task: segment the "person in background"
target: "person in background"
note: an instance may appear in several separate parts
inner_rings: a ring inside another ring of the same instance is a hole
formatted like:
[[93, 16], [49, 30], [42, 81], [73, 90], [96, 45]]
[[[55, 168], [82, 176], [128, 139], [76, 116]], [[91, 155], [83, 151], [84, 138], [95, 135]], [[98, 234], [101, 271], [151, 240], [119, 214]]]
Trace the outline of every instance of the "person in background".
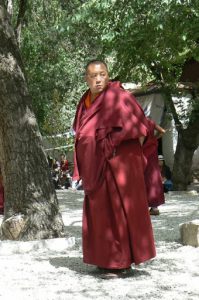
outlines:
[[81, 179], [77, 180], [72, 180], [72, 190], [83, 190], [82, 181]]
[[161, 173], [162, 181], [164, 192], [165, 193], [169, 192], [167, 191], [172, 191], [173, 189], [172, 174], [170, 169], [165, 163], [165, 161], [163, 155], [159, 155], [158, 158], [160, 171]]
[[0, 170], [0, 214], [3, 214], [4, 212], [4, 190], [3, 183], [3, 179], [1, 171], [1, 167]]
[[142, 149], [142, 143], [148, 132], [146, 118], [143, 111], [133, 96], [122, 88], [120, 82], [110, 82], [107, 65], [103, 61], [93, 60], [88, 63], [85, 69], [85, 79], [89, 88], [84, 94], [77, 107], [73, 128], [76, 133], [75, 139], [74, 180], [81, 179], [85, 195], [83, 207], [83, 262], [95, 265], [103, 272], [102, 278], [117, 278], [130, 269], [132, 263], [139, 264], [156, 256], [152, 227], [148, 207], [144, 178], [144, 159]]
[[60, 159], [60, 167], [63, 172], [64, 172], [68, 171], [69, 167], [69, 164], [67, 158], [66, 160], [66, 155], [65, 154], [61, 154]]
[[71, 182], [72, 182], [69, 172], [69, 163], [67, 159], [66, 160], [66, 156], [65, 154], [61, 154], [60, 161], [60, 185], [62, 189], [67, 188], [71, 186]]
[[150, 209], [150, 215], [159, 215], [159, 211], [158, 206], [159, 206], [165, 203], [164, 190], [163, 191], [162, 179], [159, 165], [158, 156], [158, 140], [165, 132], [165, 130], [154, 122], [154, 121], [148, 118], [148, 134], [143, 144], [143, 153], [146, 160], [145, 176], [145, 180], [147, 193], [148, 205]]

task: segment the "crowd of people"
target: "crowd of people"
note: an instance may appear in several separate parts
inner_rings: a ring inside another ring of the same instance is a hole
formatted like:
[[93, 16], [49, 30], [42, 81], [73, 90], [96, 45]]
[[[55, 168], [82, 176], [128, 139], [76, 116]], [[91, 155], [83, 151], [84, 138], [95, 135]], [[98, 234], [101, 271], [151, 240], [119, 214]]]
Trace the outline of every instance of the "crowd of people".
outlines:
[[69, 162], [66, 156], [66, 154], [61, 154], [60, 157], [60, 161], [55, 158], [48, 156], [48, 161], [50, 169], [53, 182], [55, 189], [67, 189], [71, 188], [77, 190], [81, 190], [82, 188], [81, 180], [73, 180], [73, 164]]
[[72, 179], [71, 172], [69, 168], [69, 162], [65, 154], [61, 154], [60, 156], [60, 160], [57, 159], [52, 157], [48, 156], [48, 160], [49, 166], [51, 173], [55, 189], [67, 189], [72, 186]]

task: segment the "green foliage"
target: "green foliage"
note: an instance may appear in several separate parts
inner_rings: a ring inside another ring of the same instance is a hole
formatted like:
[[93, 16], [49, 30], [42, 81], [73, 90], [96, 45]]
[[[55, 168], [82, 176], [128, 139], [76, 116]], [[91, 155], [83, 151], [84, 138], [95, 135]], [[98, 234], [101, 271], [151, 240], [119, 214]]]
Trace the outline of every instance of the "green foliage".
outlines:
[[[93, 0], [86, 2], [76, 13], [72, 19], [73, 26], [82, 25], [86, 36], [87, 29], [95, 31], [98, 44], [101, 44], [101, 56], [106, 57], [110, 67], [112, 76], [118, 78], [124, 82], [141, 82], [143, 86], [150, 81], [154, 81], [160, 84], [163, 88], [167, 88], [170, 93], [177, 94], [177, 88], [185, 62], [192, 58], [199, 61], [199, 2], [195, 0], [186, 0], [182, 1], [170, 0], [133, 0], [104, 0], [97, 2]], [[189, 101], [188, 110], [184, 109], [179, 100], [174, 107], [169, 96], [170, 106], [177, 109], [175, 113], [179, 117], [178, 121], [187, 124], [195, 118], [196, 106], [199, 106], [198, 102]]]
[[77, 102], [85, 86], [82, 79], [83, 68], [82, 49], [76, 51], [64, 27], [67, 14], [62, 8], [59, 1], [55, 0], [49, 2], [44, 0], [42, 1], [35, 1], [30, 4], [22, 34], [22, 43], [21, 50], [23, 57], [28, 79], [30, 92], [32, 96], [35, 112], [39, 123], [40, 129], [43, 134], [54, 134], [58, 132], [66, 132], [71, 126], [72, 120]]
[[91, 0], [84, 1], [78, 0], [65, 0], [41, 1], [37, 0], [29, 4], [22, 33], [22, 44], [21, 49], [25, 64], [29, 85], [41, 131], [46, 134], [53, 134], [68, 131], [71, 125], [77, 103], [82, 93], [86, 88], [83, 79], [84, 66], [87, 61], [94, 58], [103, 58], [109, 64], [111, 76], [119, 78], [123, 82], [131, 81], [145, 83], [153, 80], [175, 92], [177, 83], [181, 75], [183, 66], [186, 60], [192, 57], [199, 61], [199, 2], [195, 0], [176, 1], [172, 0], [103, 0], [99, 1]]
[[177, 82], [181, 74], [182, 64], [190, 57], [194, 57], [199, 60], [198, 51], [199, 29], [199, 5], [198, 1], [169, 1], [149, 0], [145, 1], [141, 0], [134, 1], [128, 0], [114, 0], [110, 1], [104, 0], [99, 2], [93, 1], [86, 2], [83, 8], [72, 18], [79, 23], [87, 23], [87, 26], [92, 26], [97, 33], [98, 39], [102, 40], [103, 54], [112, 58], [114, 57], [114, 65], [113, 70], [115, 75], [119, 76], [123, 80], [129, 80], [145, 82], [151, 78], [171, 85]]

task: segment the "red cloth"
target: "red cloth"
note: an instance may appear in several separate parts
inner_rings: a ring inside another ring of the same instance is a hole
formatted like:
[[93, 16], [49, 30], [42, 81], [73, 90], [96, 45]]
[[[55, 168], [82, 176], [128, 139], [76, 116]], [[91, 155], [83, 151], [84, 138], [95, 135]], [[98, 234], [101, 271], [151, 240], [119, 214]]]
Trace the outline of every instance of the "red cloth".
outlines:
[[76, 158], [76, 151], [74, 148], [73, 159], [74, 165], [73, 170], [73, 174], [72, 179], [73, 181], [81, 179], [80, 178], [78, 168]]
[[64, 172], [68, 171], [69, 167], [68, 166], [68, 160], [64, 160], [66, 161], [61, 161], [60, 164], [60, 169]]
[[148, 119], [148, 135], [143, 146], [143, 153], [146, 159], [145, 178], [145, 180], [147, 192], [148, 203], [149, 207], [157, 207], [165, 203], [164, 191], [160, 169], [158, 162], [158, 143], [157, 139], [154, 134], [155, 127], [155, 123], [152, 120]]
[[86, 110], [84, 103], [87, 92], [83, 97], [78, 106], [74, 126], [76, 133], [76, 155], [79, 174], [82, 179], [85, 193], [83, 216], [83, 252], [84, 262], [106, 268], [127, 268], [132, 263], [138, 264], [155, 256], [155, 249], [152, 228], [148, 208], [144, 179], [143, 157], [141, 147], [138, 138], [147, 135], [147, 122], [143, 112], [134, 97], [129, 93], [110, 83], [106, 90], [99, 95], [92, 104], [90, 108]]
[[97, 97], [90, 108], [86, 110], [84, 101], [87, 96], [88, 90], [83, 96], [78, 106], [74, 124], [74, 129], [76, 133], [76, 157], [79, 174], [83, 181], [84, 189], [87, 193], [89, 193], [96, 189], [102, 181], [107, 162], [106, 160], [111, 157], [114, 151], [115, 147], [119, 145], [122, 141], [130, 139], [136, 139], [142, 136], [146, 136], [148, 123], [141, 108], [134, 97], [129, 93], [119, 88], [115, 88], [113, 82], [111, 82], [107, 89]]

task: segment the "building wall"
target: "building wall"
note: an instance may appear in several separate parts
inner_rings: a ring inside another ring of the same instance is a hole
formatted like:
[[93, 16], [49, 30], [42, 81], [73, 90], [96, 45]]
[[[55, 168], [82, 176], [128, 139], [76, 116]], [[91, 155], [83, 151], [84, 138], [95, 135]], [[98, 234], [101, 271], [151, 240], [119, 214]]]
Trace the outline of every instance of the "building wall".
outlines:
[[[162, 140], [162, 151], [164, 156], [165, 162], [172, 170], [173, 166], [174, 160], [174, 155], [177, 143], [177, 136], [178, 136], [177, 132], [175, 128], [174, 122], [170, 114], [166, 113], [165, 111], [165, 107], [164, 100], [161, 94], [155, 93], [157, 94], [150, 94], [142, 96], [136, 96], [136, 97], [138, 101], [141, 105], [144, 111], [146, 116], [149, 117], [164, 128], [167, 129], [166, 133], [163, 135]], [[199, 148], [194, 153], [192, 169], [199, 169]]]

